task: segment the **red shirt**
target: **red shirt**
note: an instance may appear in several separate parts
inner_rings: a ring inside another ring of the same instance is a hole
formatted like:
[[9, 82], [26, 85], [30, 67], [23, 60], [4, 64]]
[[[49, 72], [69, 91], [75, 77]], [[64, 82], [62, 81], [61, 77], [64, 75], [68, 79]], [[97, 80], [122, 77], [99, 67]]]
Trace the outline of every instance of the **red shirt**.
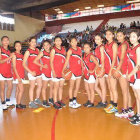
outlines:
[[[8, 78], [12, 78], [12, 70], [11, 63], [11, 59], [9, 60], [4, 63], [0, 64], [0, 73], [3, 77]], [[10, 51], [5, 49], [2, 47], [1, 48], [1, 59], [3, 60], [9, 57], [10, 57]]]

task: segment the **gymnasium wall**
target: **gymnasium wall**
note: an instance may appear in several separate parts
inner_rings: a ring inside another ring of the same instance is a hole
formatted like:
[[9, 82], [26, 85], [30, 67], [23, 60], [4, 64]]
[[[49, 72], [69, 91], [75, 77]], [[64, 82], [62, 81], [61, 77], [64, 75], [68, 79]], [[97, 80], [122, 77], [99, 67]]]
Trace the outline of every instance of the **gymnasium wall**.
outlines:
[[7, 35], [10, 39], [10, 43], [12, 43], [16, 40], [24, 41], [25, 40], [29, 37], [41, 31], [43, 28], [45, 24], [45, 22], [40, 20], [39, 20], [29, 17], [17, 14], [15, 14], [15, 31], [12, 31], [0, 30], [0, 38], [5, 35]]

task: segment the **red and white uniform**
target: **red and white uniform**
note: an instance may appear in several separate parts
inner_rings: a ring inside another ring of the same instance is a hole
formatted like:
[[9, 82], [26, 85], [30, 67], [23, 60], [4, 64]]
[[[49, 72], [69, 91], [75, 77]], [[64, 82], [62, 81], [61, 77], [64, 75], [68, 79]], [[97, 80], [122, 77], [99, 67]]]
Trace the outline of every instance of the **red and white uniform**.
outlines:
[[[0, 80], [3, 80], [5, 77], [5, 81], [7, 79], [12, 80], [12, 72], [11, 59], [9, 60], [4, 63], [0, 64], [0, 76], [1, 74], [2, 78], [0, 78]], [[10, 57], [10, 51], [5, 49], [2, 47], [0, 48], [1, 50], [1, 58], [2, 60], [7, 58]]]
[[[19, 53], [15, 53], [16, 59], [16, 69], [20, 78], [23, 79], [24, 79], [24, 73], [23, 60], [23, 55]], [[14, 71], [13, 74], [13, 78], [16, 79], [17, 79], [17, 77]]]
[[[106, 69], [107, 75], [109, 73], [113, 59], [113, 48], [112, 48], [114, 43], [116, 42], [112, 41], [109, 45], [108, 43], [106, 44], [105, 45], [105, 53], [109, 61], [109, 63], [107, 63], [105, 62]], [[117, 66], [117, 59], [116, 61], [114, 67]]]
[[81, 63], [82, 59], [81, 61], [82, 53], [81, 48], [79, 47], [77, 47], [77, 50], [75, 50], [72, 48], [69, 49], [73, 52], [72, 53], [69, 60], [69, 68], [75, 77], [81, 77], [82, 73], [82, 68]]
[[[139, 43], [136, 47], [132, 48], [129, 49], [128, 54], [129, 61], [128, 62], [128, 73], [131, 73], [135, 66], [136, 66], [137, 62], [137, 58], [136, 51], [139, 46], [140, 48], [140, 44]], [[134, 85], [134, 87], [140, 89], [140, 70], [138, 71], [137, 72], [137, 73], [131, 77], [130, 82], [130, 83]]]
[[129, 45], [127, 41], [123, 42], [123, 43], [119, 45], [118, 50], [118, 60], [120, 63], [122, 49], [122, 45], [125, 44], [127, 45], [127, 49], [124, 57], [123, 63], [121, 68], [121, 72], [123, 75], [127, 75], [126, 74], [128, 70], [128, 58], [127, 54], [129, 49]]
[[[110, 65], [109, 58], [107, 57], [107, 53], [105, 51], [104, 49], [104, 59], [105, 67], [104, 65], [105, 73], [108, 74], [110, 69], [108, 68]], [[97, 46], [95, 50], [95, 54], [94, 52], [96, 59], [97, 57], [97, 59], [99, 63], [99, 65], [103, 65], [101, 63], [101, 55], [100, 48], [104, 45], [99, 45], [101, 46]]]
[[49, 53], [44, 50], [43, 53], [43, 58], [42, 56], [41, 60], [43, 64], [43, 65], [47, 64], [47, 69], [45, 68], [42, 69], [42, 74], [43, 74], [46, 76], [44, 77], [51, 78], [51, 73], [50, 60], [50, 53]]
[[86, 54], [84, 54], [83, 61], [84, 72], [84, 76], [85, 80], [89, 80], [90, 76], [93, 76], [95, 80], [95, 72], [91, 73], [87, 72], [90, 70], [94, 70], [95, 68], [95, 63], [90, 60], [91, 55], [93, 55], [93, 53], [88, 54], [86, 57]]
[[36, 74], [36, 76], [40, 76], [41, 74], [40, 66], [39, 66], [34, 63], [33, 62], [36, 57], [39, 53], [39, 51], [36, 47], [35, 50], [28, 48], [27, 52], [28, 50], [30, 54], [27, 61], [28, 61], [28, 67], [30, 70], [35, 72]]
[[61, 79], [62, 77], [62, 72], [65, 61], [66, 56], [66, 52], [64, 46], [63, 48], [62, 46], [60, 51], [57, 47], [54, 47], [55, 53], [54, 59], [53, 63], [54, 69], [56, 76], [57, 79]]

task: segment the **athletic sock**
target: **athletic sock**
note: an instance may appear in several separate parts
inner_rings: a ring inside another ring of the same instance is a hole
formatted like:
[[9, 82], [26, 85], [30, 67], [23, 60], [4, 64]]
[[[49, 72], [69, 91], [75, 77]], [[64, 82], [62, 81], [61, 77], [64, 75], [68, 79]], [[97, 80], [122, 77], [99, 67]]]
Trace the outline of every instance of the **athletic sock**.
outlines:
[[114, 106], [117, 107], [117, 103], [113, 103]]
[[109, 101], [111, 102], [109, 103], [113, 105], [113, 101]]
[[6, 97], [6, 102], [11, 100], [7, 98]]
[[7, 102], [3, 101], [2, 100], [2, 104], [5, 104]]

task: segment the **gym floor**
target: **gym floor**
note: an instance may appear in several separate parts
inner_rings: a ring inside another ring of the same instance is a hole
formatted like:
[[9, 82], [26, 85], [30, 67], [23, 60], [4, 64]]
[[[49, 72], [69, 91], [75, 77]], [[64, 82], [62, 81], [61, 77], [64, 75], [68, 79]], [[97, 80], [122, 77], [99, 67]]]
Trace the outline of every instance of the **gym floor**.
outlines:
[[[45, 108], [41, 107], [37, 109], [30, 109], [28, 108], [24, 110], [20, 110], [15, 108], [10, 108], [6, 111], [0, 110], [0, 140], [39, 140], [43, 139], [48, 140], [133, 140], [140, 140], [140, 126], [135, 126], [131, 125], [127, 119], [120, 119], [115, 117], [114, 114], [106, 114], [103, 109], [92, 108], [88, 108], [82, 107], [78, 109], [72, 109], [68, 107], [68, 89], [69, 85], [66, 81], [64, 88], [63, 97], [65, 103], [67, 103], [67, 106], [59, 111], [54, 109], [53, 107], [49, 108]], [[83, 80], [78, 95], [78, 102], [82, 104], [87, 101], [87, 96], [85, 93]], [[28, 104], [29, 100], [28, 95], [28, 89], [29, 85], [27, 83], [25, 86], [25, 90], [23, 98], [23, 103]], [[118, 85], [119, 97], [119, 107], [122, 107], [122, 97], [120, 88]], [[14, 93], [15, 95], [15, 84], [12, 93], [12, 99], [15, 103]], [[100, 100], [98, 95], [96, 93], [95, 101], [95, 105]], [[135, 99], [132, 90], [129, 91], [132, 93], [133, 103], [134, 105]], [[109, 101], [109, 95], [107, 95]]]

